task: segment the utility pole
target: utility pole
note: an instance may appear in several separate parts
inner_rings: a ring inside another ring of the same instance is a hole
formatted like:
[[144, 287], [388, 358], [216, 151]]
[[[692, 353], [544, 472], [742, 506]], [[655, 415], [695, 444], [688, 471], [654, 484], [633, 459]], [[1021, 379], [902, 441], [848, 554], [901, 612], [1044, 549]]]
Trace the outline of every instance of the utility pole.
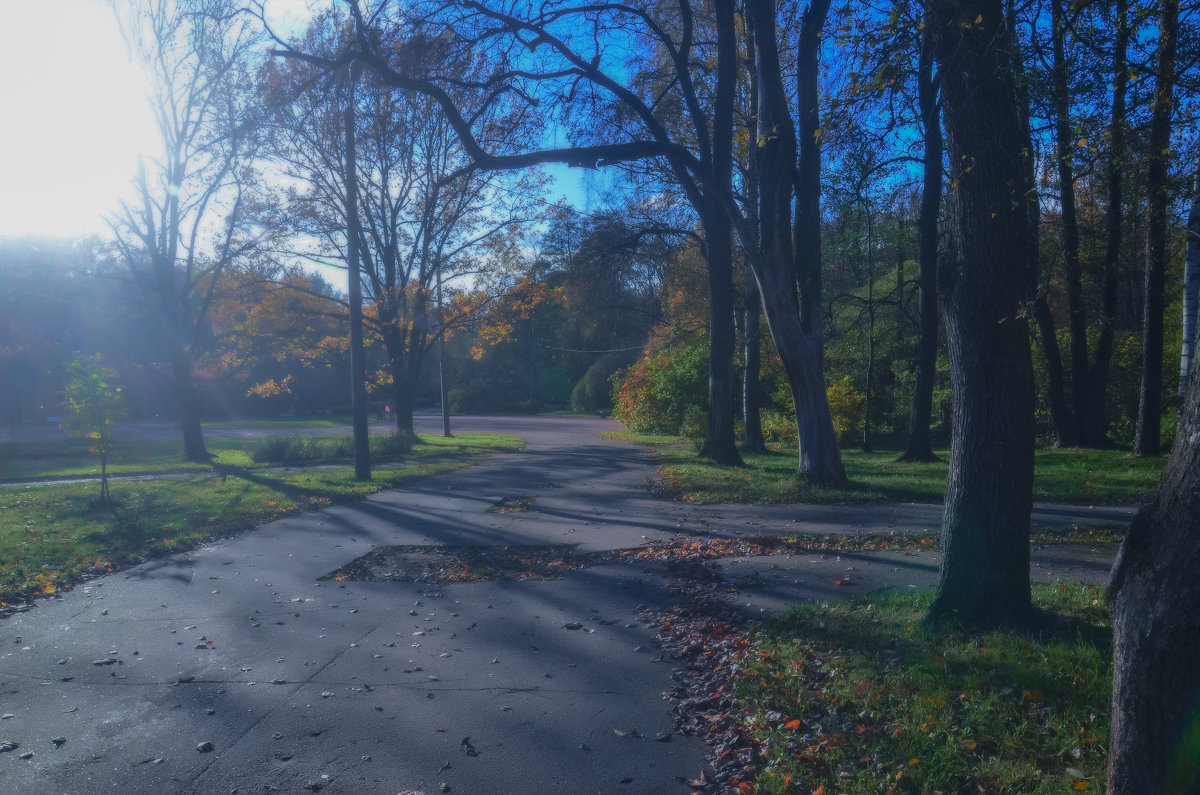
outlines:
[[452, 436], [450, 426], [448, 402], [448, 388], [445, 369], [445, 343], [444, 336], [445, 328], [442, 297], [442, 258], [438, 256], [436, 266], [437, 309], [439, 326], [438, 337], [438, 352], [440, 399], [443, 429], [443, 436], [448, 438]]
[[356, 62], [351, 62], [349, 69], [349, 81], [344, 119], [345, 125], [345, 176], [350, 330], [350, 351], [352, 388], [351, 392], [355, 480], [371, 480], [371, 472], [369, 455], [368, 412], [365, 384], [361, 276], [359, 244], [361, 235], [358, 218], [355, 128], [355, 86], [362, 67]]

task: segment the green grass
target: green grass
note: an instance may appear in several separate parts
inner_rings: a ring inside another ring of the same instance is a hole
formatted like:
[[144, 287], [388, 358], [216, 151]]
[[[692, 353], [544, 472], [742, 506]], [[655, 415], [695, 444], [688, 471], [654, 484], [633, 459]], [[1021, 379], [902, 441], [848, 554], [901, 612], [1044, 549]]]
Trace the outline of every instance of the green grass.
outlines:
[[1111, 629], [1102, 591], [1090, 586], [1060, 584], [1034, 587], [1034, 602], [1055, 613], [1075, 617], [1077, 632], [1064, 639], [1043, 639], [1000, 631], [981, 635], [927, 633], [919, 624], [933, 594], [888, 592], [845, 602], [795, 606], [756, 635], [743, 653], [734, 686], [744, 723], [762, 749], [764, 766], [756, 784], [758, 793], [791, 793], [797, 784], [832, 793], [928, 792], [1053, 793], [1101, 789], [1109, 731], [1111, 690]]
[[[946, 449], [935, 451], [944, 461], [937, 463], [898, 463], [899, 450], [878, 450], [869, 454], [852, 448], [841, 451], [849, 483], [847, 488], [828, 488], [814, 485], [796, 477], [796, 452], [783, 450], [765, 454], [743, 454], [744, 467], [718, 467], [699, 457], [691, 444], [674, 437], [650, 436], [619, 433], [611, 435], [654, 446], [662, 468], [657, 487], [668, 496], [698, 502], [811, 503], [866, 502], [942, 502], [947, 474], [949, 453]], [[1138, 458], [1117, 450], [1047, 449], [1035, 453], [1034, 500], [1080, 504], [1137, 504], [1151, 500], [1165, 459], [1161, 457]]]
[[291, 417], [271, 418], [234, 419], [202, 422], [203, 428], [208, 429], [236, 429], [269, 427], [275, 429], [286, 429], [346, 427], [351, 425], [353, 418], [349, 415], [335, 415], [326, 417], [302, 419]]
[[[94, 476], [99, 476], [99, 462], [96, 456], [88, 452], [86, 441], [70, 439], [44, 443], [0, 443], [0, 481], [8, 482]], [[182, 441], [176, 439], [118, 440], [107, 467], [110, 475], [160, 474], [212, 471], [213, 465], [187, 461], [183, 455]], [[271, 466], [269, 462], [255, 462], [252, 457], [253, 450], [267, 440], [281, 438], [272, 436], [259, 438], [206, 438], [206, 447], [213, 456], [213, 464], [222, 467], [249, 468]], [[428, 436], [407, 450], [395, 453], [406, 460], [457, 452], [456, 437]], [[315, 448], [326, 447], [332, 449], [343, 446], [348, 436], [325, 436], [301, 437]], [[372, 435], [373, 456], [393, 436], [389, 434]], [[469, 434], [462, 438], [477, 440], [512, 438], [499, 435]], [[374, 460], [397, 460], [393, 455]]]
[[153, 556], [192, 547], [205, 540], [242, 531], [283, 516], [360, 498], [382, 489], [403, 486], [418, 479], [470, 465], [480, 455], [519, 449], [524, 443], [517, 437], [499, 434], [466, 434], [452, 438], [428, 437], [412, 453], [428, 460], [375, 468], [372, 482], [356, 482], [349, 466], [296, 471], [274, 471], [236, 466], [224, 477], [209, 472], [187, 477], [111, 483], [112, 510], [98, 504], [96, 483], [0, 487], [0, 607], [38, 593], [48, 594], [70, 586], [83, 576], [121, 568]]

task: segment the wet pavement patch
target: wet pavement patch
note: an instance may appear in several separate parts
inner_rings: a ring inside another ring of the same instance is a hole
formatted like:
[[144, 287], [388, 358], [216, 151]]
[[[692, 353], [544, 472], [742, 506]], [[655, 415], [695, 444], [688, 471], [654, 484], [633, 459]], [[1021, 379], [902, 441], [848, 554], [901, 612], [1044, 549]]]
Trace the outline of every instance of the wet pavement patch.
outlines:
[[535, 502], [535, 498], [528, 496], [505, 496], [487, 509], [487, 513], [501, 513], [524, 512], [531, 510]]

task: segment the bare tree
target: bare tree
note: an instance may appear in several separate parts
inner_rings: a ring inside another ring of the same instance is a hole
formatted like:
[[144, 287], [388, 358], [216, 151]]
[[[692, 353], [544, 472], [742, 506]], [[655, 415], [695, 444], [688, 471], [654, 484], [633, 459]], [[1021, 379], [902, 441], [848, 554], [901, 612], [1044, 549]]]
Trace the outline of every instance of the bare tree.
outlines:
[[194, 360], [206, 337], [206, 326], [217, 283], [226, 265], [256, 249], [264, 237], [255, 197], [253, 95], [245, 90], [247, 60], [256, 41], [248, 21], [233, 14], [232, 6], [220, 0], [146, 0], [138, 4], [113, 2], [133, 56], [153, 75], [151, 101], [163, 149], [157, 156], [142, 158], [135, 181], [136, 199], [123, 204], [111, 223], [123, 259], [140, 296], [154, 308], [161, 325], [163, 346], [175, 396], [186, 458], [197, 461], [209, 460], [200, 423], [201, 405], [193, 378]]
[[[666, 8], [654, 3], [540, 7], [524, 11], [474, 2], [438, 7], [435, 13], [403, 19], [401, 10], [391, 14], [412, 33], [405, 42], [382, 48], [377, 23], [382, 7], [369, 19], [355, 3], [357, 43], [339, 58], [361, 60], [391, 86], [428, 96], [439, 104], [476, 169], [516, 169], [551, 162], [591, 168], [622, 162], [661, 158], [700, 217], [730, 224], [741, 240], [761, 287], [769, 324], [792, 389], [799, 430], [799, 474], [815, 481], [841, 484], [845, 479], [824, 387], [820, 298], [820, 266], [817, 210], [819, 157], [816, 147], [816, 54], [828, 4], [819, 2], [807, 12], [801, 38], [800, 142], [774, 130], [796, 130], [789, 89], [780, 65], [775, 3], [753, 3], [761, 115], [770, 114], [771, 123], [760, 122], [759, 157], [758, 226], [751, 223], [733, 188], [724, 143], [727, 87], [738, 80], [725, 49], [737, 46], [736, 37], [717, 34], [730, 29], [733, 9], [732, 2], [714, 2], [708, 46], [697, 34], [702, 27], [696, 8], [682, 0]], [[591, 128], [607, 132], [602, 140], [563, 146], [498, 148], [488, 141], [475, 112], [463, 109], [452, 91], [466, 87], [487, 99], [524, 109], [529, 119], [548, 119], [553, 111], [582, 114]], [[662, 48], [673, 68], [665, 82], [632, 80], [630, 71], [604, 55], [614, 39]], [[438, 69], [446, 60], [439, 47], [487, 53], [489, 69], [473, 76]], [[334, 67], [339, 60], [290, 48], [282, 54]], [[709, 104], [696, 86], [715, 79]], [[731, 433], [713, 448], [735, 450]], [[705, 226], [714, 251], [725, 244]], [[687, 119], [688, 134], [678, 132], [680, 116]], [[732, 383], [718, 392], [732, 398]], [[592, 102], [575, 102], [583, 94]]]
[[[358, 249], [361, 275], [369, 309], [366, 321], [383, 340], [386, 362], [377, 379], [392, 408], [398, 432], [413, 432], [413, 391], [426, 357], [444, 326], [435, 308], [437, 284], [478, 271], [489, 247], [510, 244], [512, 229], [525, 210], [524, 190], [505, 185], [499, 173], [466, 169], [470, 162], [437, 104], [426, 96], [397, 92], [369, 71], [358, 80], [356, 105]], [[274, 121], [272, 153], [302, 185], [292, 190], [290, 204], [297, 231], [312, 235], [322, 247], [322, 255], [345, 259], [349, 249], [346, 174], [339, 164], [344, 134], [330, 119], [337, 115], [345, 70], [327, 71], [323, 66], [296, 60], [265, 64], [259, 81]], [[347, 47], [345, 16], [330, 12], [316, 17], [304, 37], [291, 43], [293, 48], [325, 53], [333, 60]], [[512, 135], [512, 126], [485, 111], [483, 120], [496, 135]]]

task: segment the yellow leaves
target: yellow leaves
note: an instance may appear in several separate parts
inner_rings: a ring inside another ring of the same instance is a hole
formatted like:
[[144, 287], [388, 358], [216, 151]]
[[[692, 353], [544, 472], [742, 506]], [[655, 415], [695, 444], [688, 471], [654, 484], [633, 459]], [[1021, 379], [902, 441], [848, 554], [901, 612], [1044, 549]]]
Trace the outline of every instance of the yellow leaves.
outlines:
[[1090, 789], [1092, 783], [1090, 778], [1086, 776], [1083, 772], [1075, 768], [1069, 767], [1064, 771], [1072, 780], [1072, 791], [1084, 791]]
[[797, 730], [802, 726], [801, 721], [797, 719], [794, 719], [784, 724], [784, 728], [792, 730]]

